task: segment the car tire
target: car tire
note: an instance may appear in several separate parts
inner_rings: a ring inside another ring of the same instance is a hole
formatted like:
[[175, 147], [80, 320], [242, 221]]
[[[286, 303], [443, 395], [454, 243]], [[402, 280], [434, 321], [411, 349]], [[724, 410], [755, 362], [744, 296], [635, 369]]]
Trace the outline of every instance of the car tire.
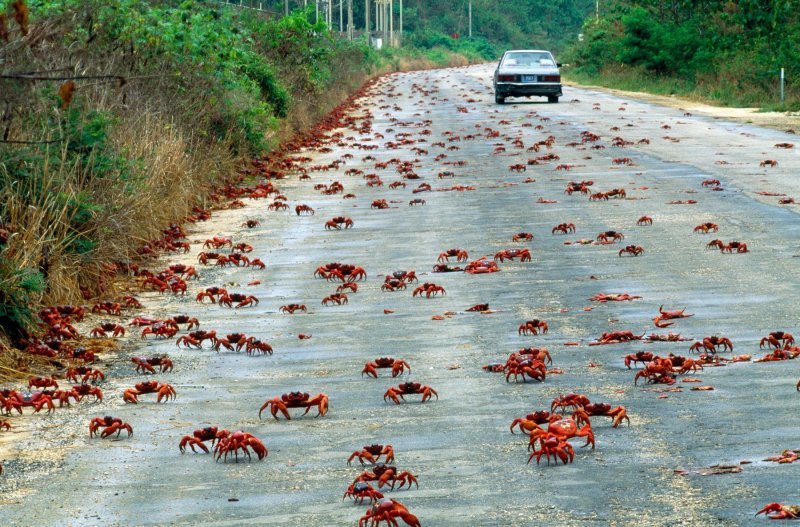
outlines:
[[497, 94], [495, 94], [495, 102], [498, 104], [504, 104], [505, 102], [505, 98]]
[[558, 103], [559, 99], [559, 97], [557, 96], [548, 96], [548, 103]]

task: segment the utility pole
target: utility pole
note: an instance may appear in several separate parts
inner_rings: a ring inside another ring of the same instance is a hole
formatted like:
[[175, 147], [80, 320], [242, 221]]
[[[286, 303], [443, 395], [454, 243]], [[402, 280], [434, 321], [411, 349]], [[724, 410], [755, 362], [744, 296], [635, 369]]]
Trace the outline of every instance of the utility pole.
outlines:
[[393, 0], [389, 0], [388, 6], [389, 18], [389, 42], [390, 48], [394, 46], [393, 23]]
[[348, 39], [352, 41], [353, 39], [354, 30], [353, 23], [353, 19], [352, 0], [347, 0], [348, 6], [348, 18], [347, 29]]
[[389, 14], [388, 9], [389, 5], [388, 0], [382, 0], [383, 12], [383, 19], [384, 45], [390, 44], [388, 39], [389, 37], [389, 24], [388, 22], [389, 18]]
[[340, 33], [344, 33], [343, 20], [343, 6], [344, 0], [339, 0], [339, 31]]
[[399, 6], [400, 10], [399, 17], [399, 39], [402, 43], [403, 37], [403, 0], [399, 0]]
[[370, 10], [369, 1], [371, 0], [365, 0], [365, 32], [367, 33], [368, 39], [369, 41], [370, 23]]
[[599, 0], [596, 0], [596, 21], [600, 22], [599, 21]]
[[472, 35], [472, 1], [470, 0], [468, 6], [468, 14], [469, 26], [468, 35], [471, 39]]
[[328, 30], [332, 30], [332, 0], [327, 0], [328, 5], [326, 6], [328, 7], [327, 14], [328, 12], [327, 18], [327, 22]]
[[315, 5], [315, 24], [318, 24], [319, 20], [319, 0], [316, 0]]

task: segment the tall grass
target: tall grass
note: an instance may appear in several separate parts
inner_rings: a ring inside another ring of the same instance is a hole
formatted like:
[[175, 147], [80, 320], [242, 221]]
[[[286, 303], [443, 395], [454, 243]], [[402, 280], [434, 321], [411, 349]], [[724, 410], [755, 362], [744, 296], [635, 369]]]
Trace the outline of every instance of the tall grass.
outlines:
[[[114, 293], [107, 263], [136, 259], [136, 249], [171, 223], [181, 223], [195, 205], [204, 206], [207, 194], [236, 175], [237, 167], [251, 157], [262, 155], [281, 141], [312, 125], [378, 68], [379, 58], [362, 47], [331, 38], [324, 26], [312, 24], [302, 12], [281, 20], [241, 18], [237, 10], [189, 2], [175, 6], [131, 0], [31, 0], [31, 17], [26, 34], [11, 23], [8, 42], [0, 38], [0, 59], [4, 72], [37, 72], [60, 80], [0, 79], [0, 178], [0, 228], [13, 233], [0, 249], [0, 330], [16, 345], [37, 329], [36, 311], [43, 305], [86, 302], [86, 297], [109, 299]], [[3, 366], [17, 370], [16, 353], [0, 351], [0, 378]], [[76, 88], [65, 100], [63, 78], [74, 77]], [[316, 61], [314, 68], [298, 69], [296, 65]]]

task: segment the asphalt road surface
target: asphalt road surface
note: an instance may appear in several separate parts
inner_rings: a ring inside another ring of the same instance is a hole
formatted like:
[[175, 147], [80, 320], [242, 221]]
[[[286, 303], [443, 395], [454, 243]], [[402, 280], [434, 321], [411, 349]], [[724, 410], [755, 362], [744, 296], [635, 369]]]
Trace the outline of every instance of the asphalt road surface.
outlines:
[[[672, 386], [633, 384], [635, 371], [625, 368], [622, 356], [642, 350], [691, 356], [688, 342], [588, 346], [604, 331], [629, 330], [636, 334], [673, 331], [695, 339], [716, 334], [731, 338], [735, 354], [764, 355], [758, 341], [772, 330], [797, 331], [797, 262], [800, 221], [794, 205], [778, 205], [780, 197], [800, 197], [797, 150], [773, 146], [794, 141], [794, 135], [702, 117], [588, 90], [567, 87], [559, 104], [520, 99], [501, 106], [493, 102], [490, 65], [385, 76], [352, 113], [374, 115], [372, 134], [345, 131], [330, 152], [308, 151], [312, 167], [353, 154], [339, 169], [275, 182], [289, 199], [290, 211], [268, 211], [266, 200], [247, 200], [247, 208], [217, 212], [211, 221], [190, 226], [193, 251], [150, 267], [179, 262], [195, 264], [201, 274], [186, 297], [141, 293], [145, 314], [159, 316], [183, 313], [200, 318], [202, 329], [255, 335], [275, 347], [273, 357], [177, 348], [174, 339], [140, 341], [136, 331], [124, 337], [134, 351], [100, 361], [108, 376], [103, 403], [84, 403], [47, 415], [13, 417], [14, 430], [2, 433], [5, 472], [0, 479], [0, 524], [8, 526], [254, 525], [318, 527], [355, 525], [366, 509], [341, 496], [362, 468], [345, 464], [351, 452], [374, 442], [394, 445], [397, 466], [418, 476], [419, 489], [389, 491], [428, 526], [752, 525], [768, 521], [753, 514], [768, 502], [800, 503], [798, 466], [762, 461], [786, 449], [799, 448], [796, 380], [800, 377], [797, 361], [707, 367]], [[508, 433], [512, 419], [548, 407], [555, 396], [570, 391], [629, 409], [630, 425], [612, 429], [609, 418], [593, 417], [597, 449], [575, 447], [575, 462], [568, 465], [527, 464], [526, 436]], [[266, 461], [216, 464], [208, 454], [178, 453], [179, 438], [209, 424], [253, 433], [269, 447]], [[515, 383], [480, 368], [524, 346], [547, 346], [562, 374], [550, 374], [544, 382]], [[440, 398], [421, 405], [417, 396], [400, 405], [383, 402], [383, 391], [399, 382], [383, 370], [378, 380], [360, 376], [363, 363], [383, 355], [407, 360], [413, 369], [409, 379], [434, 387]], [[159, 405], [148, 395], [136, 406], [122, 402], [122, 391], [145, 378], [134, 373], [129, 356], [170, 353], [176, 371], [151, 377], [174, 386], [178, 399]], [[503, 262], [495, 274], [430, 273], [440, 251], [463, 247], [473, 259], [515, 246], [531, 249], [532, 262]], [[201, 243], [216, 234], [252, 244], [266, 271], [196, 265]], [[330, 396], [329, 415], [277, 421], [257, 413], [265, 400], [295, 390]], [[363, 266], [369, 275], [346, 305], [324, 307], [320, 302], [337, 285], [313, 277], [314, 268], [334, 260]], [[384, 274], [413, 268], [422, 280], [443, 285], [446, 297], [412, 298], [411, 291], [381, 292]], [[194, 293], [213, 284], [259, 297], [259, 305], [235, 310], [194, 302]], [[119, 416], [134, 427], [134, 436], [118, 440], [89, 439], [86, 427], [91, 416]], [[593, 180], [592, 193], [624, 187], [628, 198], [592, 201], [580, 193], [564, 194], [567, 181]], [[402, 180], [393, 163], [380, 170], [374, 164], [392, 159], [412, 160], [420, 180], [406, 180], [406, 188], [388, 189], [389, 183]], [[651, 321], [661, 305], [695, 314], [666, 329], [656, 329]], [[625, 239], [612, 245], [565, 244], [609, 230], [623, 232]], [[749, 254], [725, 254], [705, 246], [713, 238], [746, 242]], [[518, 336], [517, 325], [534, 317], [549, 322], [547, 335]], [[312, 185], [336, 180], [357, 198], [320, 194]], [[636, 301], [599, 303], [587, 300], [598, 292], [641, 295]], [[353, 218], [353, 229], [326, 232], [323, 222], [339, 214]], [[343, 174], [353, 168], [380, 175], [385, 185], [369, 188], [362, 176]], [[278, 307], [290, 303], [306, 303], [309, 314], [281, 314]], [[708, 467], [721, 464], [743, 469], [737, 473], [703, 476]], [[575, 234], [553, 236], [550, 229], [561, 222], [575, 223]], [[618, 256], [619, 249], [630, 244], [645, 248], [641, 257]], [[701, 222], [718, 223], [719, 233], [697, 234], [692, 229]], [[315, 208], [316, 216], [296, 216], [292, 208], [302, 202]], [[492, 314], [464, 312], [476, 303], [490, 303]], [[533, 232], [533, 242], [511, 242], [513, 233]], [[553, 153], [561, 159], [529, 165], [527, 160]], [[374, 199], [389, 199], [389, 210], [370, 209]], [[527, 149], [553, 135], [552, 148]], [[419, 183], [429, 183], [435, 191], [411, 194]], [[719, 179], [721, 191], [700, 185], [706, 179]], [[455, 185], [472, 186], [476, 190], [437, 192]], [[239, 226], [247, 218], [261, 221], [254, 230]], [[652, 216], [652, 226], [636, 225], [642, 215]], [[614, 165], [614, 158], [630, 158], [632, 165]], [[441, 171], [453, 171], [454, 179], [437, 178]], [[426, 200], [424, 206], [408, 206], [415, 197]], [[584, 131], [600, 138], [582, 143]], [[615, 136], [632, 144], [612, 146]], [[714, 391], [691, 391], [702, 384]]]

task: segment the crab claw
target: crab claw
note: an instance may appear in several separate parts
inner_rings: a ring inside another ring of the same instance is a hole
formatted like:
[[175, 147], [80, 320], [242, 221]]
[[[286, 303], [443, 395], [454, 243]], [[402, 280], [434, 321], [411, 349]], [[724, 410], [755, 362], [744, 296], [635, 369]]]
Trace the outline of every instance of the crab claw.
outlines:
[[767, 505], [756, 513], [755, 516], [762, 514], [767, 514], [775, 512], [778, 512], [782, 510], [782, 504], [775, 502]]
[[665, 328], [670, 326], [674, 324], [673, 322], [663, 322], [661, 316], [657, 316], [653, 318], [654, 325], [659, 328]]

